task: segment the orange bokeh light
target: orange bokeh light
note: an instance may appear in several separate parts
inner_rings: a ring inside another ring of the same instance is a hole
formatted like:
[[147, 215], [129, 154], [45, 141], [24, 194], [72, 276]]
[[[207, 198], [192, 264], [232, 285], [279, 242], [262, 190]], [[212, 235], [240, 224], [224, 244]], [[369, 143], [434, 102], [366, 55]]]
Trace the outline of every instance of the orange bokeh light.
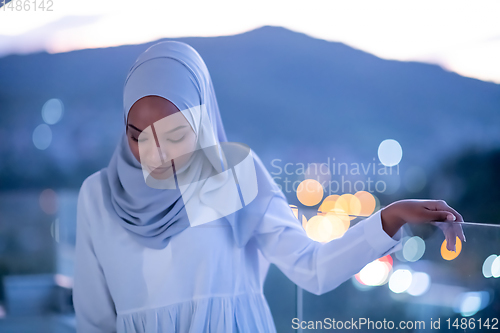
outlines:
[[373, 212], [375, 209], [376, 205], [376, 201], [373, 195], [370, 193], [366, 191], [359, 191], [354, 194], [354, 196], [360, 201], [361, 207], [359, 214], [361, 216], [370, 216]]
[[348, 215], [351, 220], [355, 218], [360, 215], [361, 209], [361, 203], [359, 199], [355, 195], [351, 194], [343, 194], [336, 200], [335, 204], [335, 208], [336, 212], [343, 212]]
[[338, 199], [341, 196], [339, 195], [328, 195], [323, 201], [320, 207], [319, 206], [319, 211], [326, 213], [335, 209], [335, 204]]
[[443, 242], [441, 246], [441, 254], [444, 260], [452, 260], [456, 258], [460, 253], [462, 249], [462, 243], [461, 241], [457, 236], [456, 241], [456, 252], [450, 251], [446, 248], [447, 244], [446, 238]]
[[306, 179], [300, 183], [297, 189], [297, 197], [300, 202], [306, 206], [313, 206], [317, 204], [322, 200], [323, 196], [323, 188], [321, 184], [317, 180], [311, 179]]

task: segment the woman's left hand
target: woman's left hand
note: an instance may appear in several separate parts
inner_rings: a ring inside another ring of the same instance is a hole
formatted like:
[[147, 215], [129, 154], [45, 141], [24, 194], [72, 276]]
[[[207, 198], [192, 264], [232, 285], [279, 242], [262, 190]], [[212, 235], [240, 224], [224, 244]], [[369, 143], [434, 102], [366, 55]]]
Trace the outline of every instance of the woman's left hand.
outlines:
[[382, 209], [381, 216], [383, 229], [392, 237], [405, 223], [431, 223], [439, 227], [444, 233], [447, 243], [447, 249], [450, 251], [455, 251], [456, 237], [465, 242], [465, 236], [463, 232], [461, 224], [457, 223], [432, 223], [435, 222], [454, 222], [452, 221], [462, 222], [463, 218], [456, 210], [451, 207], [443, 200], [433, 200], [407, 199], [394, 202]]

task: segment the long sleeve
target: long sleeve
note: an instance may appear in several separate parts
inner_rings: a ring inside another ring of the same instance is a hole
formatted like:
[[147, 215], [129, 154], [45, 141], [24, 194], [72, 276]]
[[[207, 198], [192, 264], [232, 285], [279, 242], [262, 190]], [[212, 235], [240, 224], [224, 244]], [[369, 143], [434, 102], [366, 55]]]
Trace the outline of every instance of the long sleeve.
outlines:
[[96, 256], [93, 246], [88, 214], [94, 210], [88, 205], [90, 193], [86, 190], [85, 181], [78, 197], [77, 216], [77, 227], [75, 257], [74, 286], [73, 289], [73, 301], [76, 317], [77, 333], [105, 333], [116, 332], [116, 312], [114, 304], [107, 286], [103, 271]]
[[318, 296], [332, 290], [357, 273], [367, 264], [376, 259], [401, 249], [402, 230], [401, 229], [391, 238], [382, 228], [380, 210], [349, 228], [343, 236], [326, 243], [321, 243], [310, 239], [293, 214], [286, 200], [281, 197], [275, 197], [271, 202], [261, 222], [255, 232], [254, 236], [261, 251], [265, 258], [276, 265], [287, 277], [300, 287]]

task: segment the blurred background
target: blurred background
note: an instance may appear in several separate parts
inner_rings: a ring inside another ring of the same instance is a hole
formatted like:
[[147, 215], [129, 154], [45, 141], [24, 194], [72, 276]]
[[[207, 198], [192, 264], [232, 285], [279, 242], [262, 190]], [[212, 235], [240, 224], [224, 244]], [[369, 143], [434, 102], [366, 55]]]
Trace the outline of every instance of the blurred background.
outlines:
[[[435, 226], [404, 227], [404, 249], [367, 265], [360, 273], [331, 292], [318, 296], [299, 289], [272, 265], [264, 288], [278, 332], [294, 332], [292, 318], [315, 322], [327, 317], [343, 320], [362, 317], [377, 320], [426, 321], [425, 329], [413, 327], [402, 332], [430, 331], [430, 320], [442, 319], [440, 331], [464, 330], [457, 326], [447, 327], [446, 319], [488, 320], [492, 326], [500, 316], [500, 85], [500, 25], [497, 18], [500, 8], [497, 1], [407, 1], [313, 1], [306, 3], [274, 2], [187, 1], [179, 3], [152, 1], [43, 1], [11, 1], [0, 7], [0, 332], [75, 332], [71, 295], [75, 238], [76, 200], [83, 179], [107, 165], [123, 129], [122, 90], [126, 74], [138, 55], [159, 40], [178, 40], [188, 43], [200, 53], [210, 70], [228, 140], [247, 143], [259, 156], [286, 195], [298, 219], [310, 237], [323, 243], [342, 236], [345, 230], [373, 212], [394, 201], [407, 198], [444, 199], [467, 220], [493, 226], [463, 226], [467, 240], [455, 254], [443, 249], [444, 234]], [[316, 190], [311, 193], [302, 193], [308, 181]]]

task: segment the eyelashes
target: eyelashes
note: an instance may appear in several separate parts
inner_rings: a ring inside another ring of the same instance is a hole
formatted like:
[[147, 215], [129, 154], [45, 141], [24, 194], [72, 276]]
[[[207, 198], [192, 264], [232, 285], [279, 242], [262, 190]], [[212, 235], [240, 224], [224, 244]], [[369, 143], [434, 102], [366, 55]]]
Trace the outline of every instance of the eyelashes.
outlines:
[[184, 134], [182, 137], [177, 140], [167, 139], [167, 141], [169, 141], [173, 143], [178, 143], [182, 141], [183, 141], [183, 140], [185, 136]]

